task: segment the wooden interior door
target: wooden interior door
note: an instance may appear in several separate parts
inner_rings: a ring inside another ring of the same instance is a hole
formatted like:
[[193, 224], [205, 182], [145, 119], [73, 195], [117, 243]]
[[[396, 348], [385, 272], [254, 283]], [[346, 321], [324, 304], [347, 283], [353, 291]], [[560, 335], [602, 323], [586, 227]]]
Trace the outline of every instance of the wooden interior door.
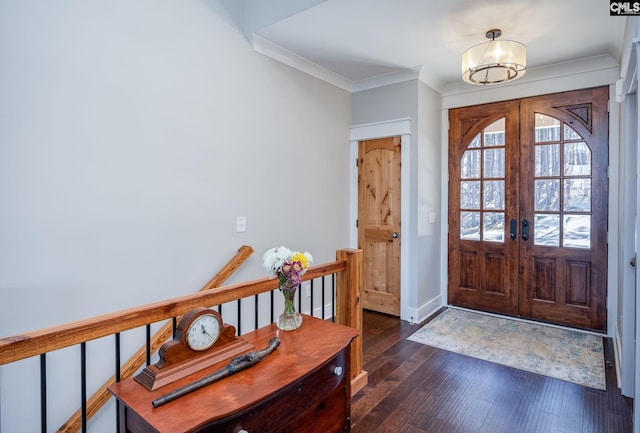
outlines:
[[400, 315], [400, 223], [401, 151], [401, 137], [392, 137], [359, 142], [358, 153], [358, 244], [364, 255], [364, 308], [396, 316]]
[[606, 331], [608, 168], [608, 89], [604, 87], [457, 109], [450, 111], [449, 254], [449, 304], [535, 319], [564, 325]]

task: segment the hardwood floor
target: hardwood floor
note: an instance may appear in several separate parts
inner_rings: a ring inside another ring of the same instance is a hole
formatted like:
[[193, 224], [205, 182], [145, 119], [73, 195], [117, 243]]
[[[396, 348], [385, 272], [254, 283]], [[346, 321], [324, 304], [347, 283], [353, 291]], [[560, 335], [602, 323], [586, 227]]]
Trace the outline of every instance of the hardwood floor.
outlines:
[[[369, 384], [352, 398], [352, 433], [612, 433], [632, 433], [632, 400], [622, 396], [616, 384], [615, 368], [607, 368], [607, 391], [601, 391], [448, 352], [406, 340], [421, 325], [411, 325], [396, 318], [375, 312], [365, 311], [363, 341], [363, 367], [369, 374]], [[613, 366], [613, 347], [610, 339], [605, 339], [605, 359]]]

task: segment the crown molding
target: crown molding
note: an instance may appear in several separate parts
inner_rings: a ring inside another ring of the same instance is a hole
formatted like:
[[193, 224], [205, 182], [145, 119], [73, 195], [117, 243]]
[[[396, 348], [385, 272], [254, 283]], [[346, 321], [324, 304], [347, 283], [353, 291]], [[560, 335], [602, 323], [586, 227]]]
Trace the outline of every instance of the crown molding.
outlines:
[[352, 81], [315, 63], [255, 34], [251, 34], [250, 41], [253, 49], [257, 52], [289, 66], [299, 70], [328, 83], [348, 91], [352, 93], [353, 85]]
[[413, 80], [420, 78], [421, 66], [418, 66], [413, 68], [400, 70], [390, 73], [370, 78], [353, 82], [353, 92], [371, 89], [390, 85]]
[[257, 52], [351, 93], [418, 79], [443, 94], [443, 109], [460, 105], [460, 99], [468, 100], [469, 96], [487, 95], [479, 97], [479, 101], [485, 99], [489, 100], [494, 99], [488, 94], [497, 94], [507, 93], [512, 99], [517, 88], [522, 94], [517, 97], [529, 96], [527, 90], [532, 86], [551, 87], [545, 91], [552, 93], [554, 86], [549, 84], [563, 82], [566, 90], [571, 90], [572, 86], [577, 84], [576, 77], [580, 77], [579, 87], [614, 84], [620, 78], [620, 66], [617, 61], [607, 54], [556, 64], [527, 69], [527, 75], [513, 82], [488, 86], [476, 86], [461, 82], [443, 85], [429, 78], [421, 66], [399, 70], [395, 72], [354, 82], [293, 52], [253, 33], [249, 38], [253, 50]]
[[404, 69], [394, 72], [370, 78], [357, 81], [352, 81], [291, 51], [253, 33], [250, 37], [251, 47], [257, 52], [310, 75], [321, 80], [350, 92], [354, 92], [396, 84], [420, 78], [421, 74], [421, 66], [408, 69]]

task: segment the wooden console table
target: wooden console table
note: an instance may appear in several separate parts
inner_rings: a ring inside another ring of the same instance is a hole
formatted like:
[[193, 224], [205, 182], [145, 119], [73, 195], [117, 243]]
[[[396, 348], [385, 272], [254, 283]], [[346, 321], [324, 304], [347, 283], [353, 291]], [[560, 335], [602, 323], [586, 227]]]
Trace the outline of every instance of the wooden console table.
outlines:
[[270, 338], [279, 336], [281, 345], [256, 365], [156, 408], [152, 408], [152, 401], [179, 387], [195, 381], [223, 367], [227, 360], [153, 391], [149, 391], [132, 378], [111, 386], [109, 390], [120, 402], [120, 428], [123, 433], [168, 433], [191, 432], [240, 433], [303, 433], [310, 432], [337, 433], [350, 432], [350, 409], [351, 385], [349, 363], [349, 344], [359, 334], [356, 329], [306, 316], [299, 330], [282, 332], [273, 324], [242, 336], [258, 350], [265, 348]]

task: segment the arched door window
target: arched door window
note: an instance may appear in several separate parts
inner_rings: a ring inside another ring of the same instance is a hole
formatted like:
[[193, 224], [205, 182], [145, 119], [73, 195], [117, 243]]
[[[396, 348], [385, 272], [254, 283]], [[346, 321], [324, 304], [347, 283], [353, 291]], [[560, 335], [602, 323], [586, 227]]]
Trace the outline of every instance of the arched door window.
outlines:
[[477, 134], [464, 152], [461, 159], [460, 204], [460, 238], [467, 240], [479, 240], [495, 242], [504, 242], [505, 225], [505, 119], [501, 118], [484, 129], [482, 133]]
[[534, 223], [534, 245], [557, 246], [572, 248], [591, 248], [591, 177], [592, 173], [591, 150], [585, 141], [572, 127], [556, 118], [547, 115], [536, 113], [535, 118]]

